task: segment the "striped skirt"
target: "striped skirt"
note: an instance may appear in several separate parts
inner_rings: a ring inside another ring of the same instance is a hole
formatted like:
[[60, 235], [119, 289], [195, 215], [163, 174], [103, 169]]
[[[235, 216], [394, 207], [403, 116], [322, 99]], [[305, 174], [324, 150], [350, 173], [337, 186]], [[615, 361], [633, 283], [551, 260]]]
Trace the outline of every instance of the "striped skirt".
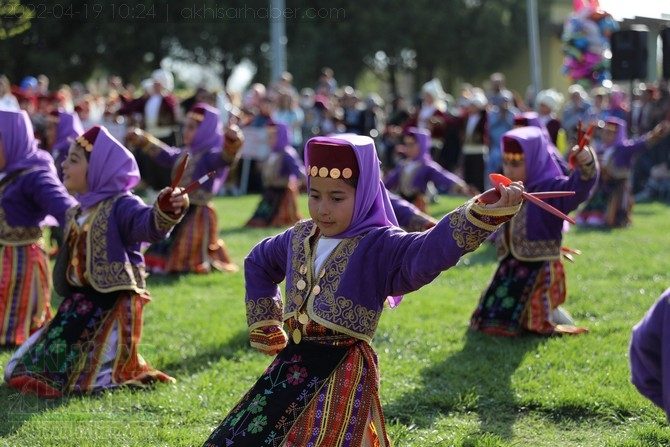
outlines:
[[46, 398], [53, 398], [72, 393], [86, 394], [122, 386], [145, 387], [156, 382], [175, 382], [173, 378], [151, 367], [138, 352], [141, 336], [143, 307], [149, 301], [149, 297], [127, 292], [104, 294], [85, 289], [80, 290], [63, 300], [55, 317], [17, 350], [5, 367], [5, 379], [9, 386], [24, 392], [31, 392]]
[[[348, 337], [310, 322], [305, 329], [307, 334], [299, 345], [292, 341], [279, 354], [251, 389], [225, 418], [205, 443], [205, 447], [219, 446], [320, 447], [390, 447], [379, 397], [379, 378], [376, 354], [368, 343]], [[289, 334], [294, 327], [294, 320], [290, 320], [288, 324]]]
[[280, 227], [293, 225], [302, 219], [298, 209], [298, 195], [295, 190], [288, 188], [266, 188], [263, 193], [261, 200], [253, 216], [245, 225], [247, 227]]
[[156, 273], [187, 273], [191, 272], [203, 274], [213, 270], [224, 271], [237, 271], [238, 267], [232, 261], [225, 244], [218, 234], [218, 221], [215, 209], [210, 203], [206, 205], [192, 205], [184, 218], [173, 230], [169, 237], [162, 241], [153, 244], [145, 251], [145, 261], [148, 271]]
[[0, 346], [17, 346], [23, 344], [31, 334], [36, 331], [52, 318], [52, 314], [50, 306], [51, 292], [51, 281], [49, 261], [45, 248], [41, 243], [33, 243], [28, 245], [14, 246], [0, 245]]

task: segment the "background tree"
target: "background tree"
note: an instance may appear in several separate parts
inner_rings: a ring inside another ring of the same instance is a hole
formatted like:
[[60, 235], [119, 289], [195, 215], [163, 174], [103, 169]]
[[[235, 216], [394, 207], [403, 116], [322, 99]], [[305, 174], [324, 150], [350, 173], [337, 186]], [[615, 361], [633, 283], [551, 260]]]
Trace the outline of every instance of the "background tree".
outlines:
[[[100, 0], [62, 0], [56, 4], [45, 0], [22, 2], [15, 0], [0, 0], [1, 8], [25, 6], [20, 15], [0, 15], [0, 58], [0, 67], [13, 81], [39, 73], [48, 74], [54, 84], [88, 80], [95, 73], [117, 73], [127, 80], [137, 82], [150, 73], [166, 56], [196, 64], [220, 64], [225, 78], [240, 60], [248, 57], [258, 68], [255, 81], [270, 83], [269, 0], [247, 0], [243, 6], [222, 5], [214, 0], [203, 0], [196, 5], [166, 0], [142, 0], [131, 4], [118, 4]], [[322, 66], [332, 67], [340, 84], [353, 84], [364, 70], [371, 69], [394, 90], [398, 72], [414, 71], [419, 84], [438, 74], [448, 88], [459, 79], [481, 78], [508, 65], [520, 49], [526, 49], [526, 0], [499, 0], [495, 2], [476, 0], [432, 0], [359, 2], [351, 0], [334, 0], [326, 6], [317, 7], [308, 0], [293, 0], [285, 6], [294, 14], [286, 17], [288, 68], [293, 73], [296, 85], [313, 86]], [[540, 2], [540, 27], [545, 23], [550, 2]]]

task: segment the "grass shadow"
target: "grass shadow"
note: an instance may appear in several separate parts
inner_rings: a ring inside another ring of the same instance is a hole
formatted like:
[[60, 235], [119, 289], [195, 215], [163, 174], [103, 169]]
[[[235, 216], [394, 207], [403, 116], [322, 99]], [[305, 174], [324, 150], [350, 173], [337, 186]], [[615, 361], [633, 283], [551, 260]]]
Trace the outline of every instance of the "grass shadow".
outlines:
[[234, 360], [250, 349], [248, 340], [248, 331], [242, 330], [234, 334], [227, 342], [214, 345], [205, 346], [204, 349], [199, 349], [196, 354], [182, 357], [178, 359], [161, 365], [161, 370], [174, 377], [181, 377], [194, 375], [211, 368], [223, 358], [227, 360]]
[[390, 422], [396, 421], [405, 425], [414, 425], [424, 428], [429, 428], [438, 416], [453, 413], [476, 414], [480, 422], [480, 433], [496, 435], [505, 440], [514, 439], [513, 427], [517, 414], [517, 404], [514, 390], [511, 384], [511, 378], [525, 357], [547, 341], [545, 337], [526, 335], [515, 338], [499, 337], [468, 331], [465, 335], [465, 343], [462, 350], [421, 372], [421, 383], [411, 392], [399, 398], [384, 409], [386, 417]]
[[33, 394], [25, 394], [3, 383], [0, 387], [0, 399], [3, 403], [0, 413], [0, 440], [17, 432], [23, 424], [45, 412], [48, 412], [68, 403], [71, 397], [65, 396], [53, 399], [46, 399], [40, 398]]

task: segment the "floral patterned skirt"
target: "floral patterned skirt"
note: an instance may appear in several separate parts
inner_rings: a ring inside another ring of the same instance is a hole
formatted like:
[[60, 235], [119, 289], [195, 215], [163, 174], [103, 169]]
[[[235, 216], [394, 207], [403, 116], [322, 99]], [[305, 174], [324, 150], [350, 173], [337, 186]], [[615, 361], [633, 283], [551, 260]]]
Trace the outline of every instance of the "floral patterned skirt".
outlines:
[[157, 381], [174, 382], [173, 378], [150, 367], [138, 352], [141, 335], [143, 306], [149, 301], [149, 297], [127, 292], [103, 294], [86, 289], [80, 289], [61, 303], [56, 315], [50, 323], [34, 334], [11, 358], [5, 368], [5, 379], [9, 386], [24, 392], [32, 392], [42, 397], [56, 397], [71, 393], [90, 393], [125, 385], [143, 387]]
[[[369, 344], [341, 334], [331, 337], [325, 334], [334, 333], [310, 321], [307, 326], [307, 335], [298, 345], [292, 341], [279, 354], [251, 389], [224, 419], [205, 443], [204, 447], [221, 446], [351, 447], [374, 446], [385, 447], [390, 445], [379, 401], [377, 359]], [[289, 332], [293, 329], [289, 320]]]
[[588, 225], [591, 222], [599, 226], [604, 226], [612, 228], [625, 227], [629, 226], [632, 222], [632, 212], [634, 201], [630, 183], [628, 179], [614, 179], [600, 180], [591, 198], [576, 216], [577, 223], [584, 223]]
[[493, 334], [508, 336], [516, 336], [525, 331], [548, 335], [559, 333], [577, 333], [586, 332], [586, 329], [565, 325], [555, 325], [551, 319], [551, 312], [566, 301], [566, 288], [564, 266], [560, 260], [540, 261], [522, 261], [510, 256], [501, 261], [488, 288], [482, 295], [478, 306], [472, 316], [470, 325], [471, 329]]

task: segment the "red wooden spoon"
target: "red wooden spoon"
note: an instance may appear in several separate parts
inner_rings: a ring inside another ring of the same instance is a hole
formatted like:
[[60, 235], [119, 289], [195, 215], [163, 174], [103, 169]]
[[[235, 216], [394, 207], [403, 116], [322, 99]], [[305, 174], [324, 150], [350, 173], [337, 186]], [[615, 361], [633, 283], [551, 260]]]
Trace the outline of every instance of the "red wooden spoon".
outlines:
[[[189, 159], [189, 155], [187, 152], [180, 164], [177, 169], [177, 170], [170, 186], [173, 190], [178, 187]], [[170, 207], [169, 203], [170, 195], [166, 194], [160, 198], [160, 208], [164, 210]]]
[[[576, 193], [573, 191], [554, 191], [552, 192], [522, 193], [522, 197], [556, 216], [573, 224], [577, 223], [573, 219], [552, 206], [542, 201], [541, 198], [558, 197], [572, 195]], [[512, 180], [501, 174], [493, 173], [488, 176], [494, 186], [494, 188], [487, 191], [480, 195], [478, 199], [481, 202], [487, 204], [494, 203], [501, 197], [497, 189], [498, 185], [509, 186], [512, 182]]]
[[182, 161], [178, 167], [171, 185], [171, 188], [174, 189], [178, 187], [185, 169], [188, 163], [189, 157], [189, 153], [187, 152], [184, 157]]

